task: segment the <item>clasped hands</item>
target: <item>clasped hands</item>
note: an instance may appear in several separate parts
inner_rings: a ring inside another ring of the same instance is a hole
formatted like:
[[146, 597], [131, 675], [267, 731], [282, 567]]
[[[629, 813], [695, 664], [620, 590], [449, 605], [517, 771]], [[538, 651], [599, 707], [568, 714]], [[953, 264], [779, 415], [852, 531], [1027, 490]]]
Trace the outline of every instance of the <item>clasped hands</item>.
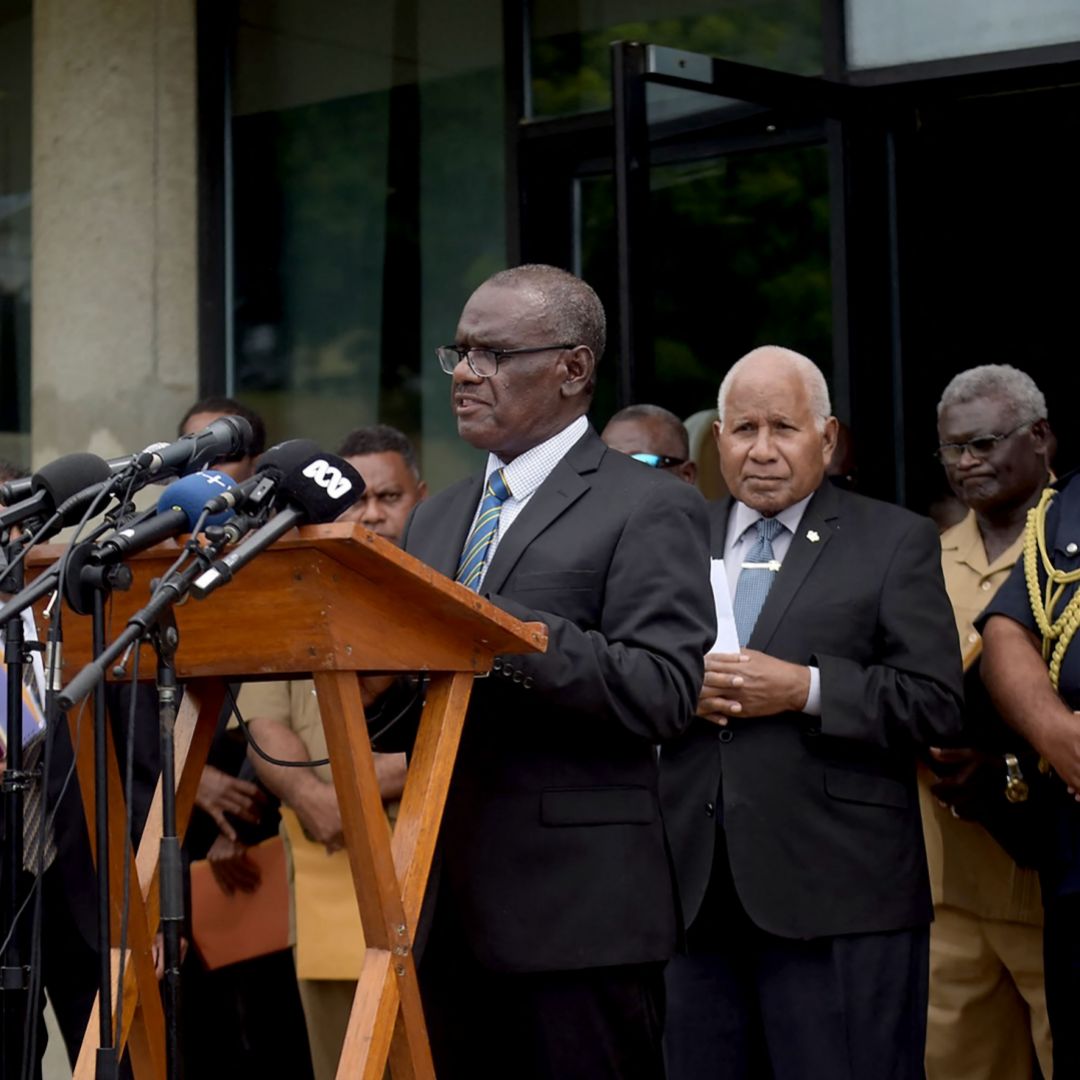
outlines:
[[809, 667], [784, 661], [755, 650], [745, 649], [736, 654], [714, 653], [706, 654], [704, 683], [699, 698], [697, 715], [720, 726], [726, 726], [730, 717], [757, 717], [802, 710], [806, 706], [811, 684]]

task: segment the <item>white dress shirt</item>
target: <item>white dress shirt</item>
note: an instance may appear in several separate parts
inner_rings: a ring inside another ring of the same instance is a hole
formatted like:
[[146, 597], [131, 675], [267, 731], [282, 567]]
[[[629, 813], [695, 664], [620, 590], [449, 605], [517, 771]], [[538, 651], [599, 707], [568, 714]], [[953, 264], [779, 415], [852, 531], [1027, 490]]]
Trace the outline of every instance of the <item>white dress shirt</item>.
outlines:
[[[728, 581], [729, 591], [733, 601], [742, 564], [757, 538], [755, 523], [765, 515], [736, 500], [729, 515], [723, 553], [725, 570]], [[784, 527], [771, 542], [775, 560], [782, 564], [789, 550], [807, 506], [812, 498], [812, 494], [781, 511], [775, 516]], [[820, 670], [815, 666], [807, 666], [810, 673], [810, 686], [808, 696], [802, 712], [815, 716], [821, 716]]]
[[[513, 459], [508, 465], [493, 453], [489, 453], [481, 492], [486, 491], [488, 477], [496, 470], [502, 469], [511, 496], [502, 503], [497, 531], [491, 541], [484, 567], [477, 585], [478, 592], [500, 541], [534, 493], [562, 459], [587, 431], [588, 421], [585, 416], [580, 416], [560, 432]], [[470, 530], [475, 523], [483, 497], [482, 493]]]

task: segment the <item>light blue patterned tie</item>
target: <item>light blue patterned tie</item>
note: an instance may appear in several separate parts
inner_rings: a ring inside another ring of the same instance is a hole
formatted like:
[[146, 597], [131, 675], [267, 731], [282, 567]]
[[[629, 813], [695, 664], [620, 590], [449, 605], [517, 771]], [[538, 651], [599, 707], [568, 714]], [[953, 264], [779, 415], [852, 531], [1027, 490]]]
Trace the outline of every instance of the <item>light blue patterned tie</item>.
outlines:
[[744, 559], [742, 569], [738, 578], [733, 603], [733, 609], [740, 646], [745, 646], [751, 635], [778, 568], [770, 569], [768, 565], [776, 563], [771, 542], [785, 526], [777, 518], [760, 518], [755, 524], [757, 539]]
[[474, 591], [478, 591], [486, 564], [490, 547], [497, 532], [502, 505], [511, 495], [503, 470], [499, 469], [490, 474], [477, 519], [463, 549], [456, 576], [456, 580]]

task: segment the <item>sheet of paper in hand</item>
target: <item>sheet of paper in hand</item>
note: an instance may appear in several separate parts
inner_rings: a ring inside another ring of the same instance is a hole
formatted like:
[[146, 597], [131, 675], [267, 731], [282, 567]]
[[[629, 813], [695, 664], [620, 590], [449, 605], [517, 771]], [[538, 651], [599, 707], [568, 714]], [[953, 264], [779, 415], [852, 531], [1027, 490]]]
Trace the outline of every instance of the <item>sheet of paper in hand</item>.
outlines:
[[723, 559], [713, 558], [710, 567], [710, 581], [714, 599], [717, 624], [717, 637], [710, 651], [714, 653], [738, 653], [740, 649], [728, 581]]

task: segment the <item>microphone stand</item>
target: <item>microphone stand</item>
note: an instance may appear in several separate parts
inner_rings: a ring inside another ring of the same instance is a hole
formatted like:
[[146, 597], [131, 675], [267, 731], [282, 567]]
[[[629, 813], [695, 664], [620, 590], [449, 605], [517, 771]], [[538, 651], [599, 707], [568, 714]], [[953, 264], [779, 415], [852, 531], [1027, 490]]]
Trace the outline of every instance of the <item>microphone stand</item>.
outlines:
[[[0, 625], [4, 624], [48, 594], [59, 588], [59, 572], [62, 558], [49, 567], [41, 571], [36, 578], [0, 606]], [[79, 550], [85, 545], [91, 548], [93, 542], [106, 533], [125, 524], [123, 517], [117, 520], [110, 517], [88, 533], [84, 540], [80, 541]], [[30, 544], [39, 542], [35, 536]]]
[[181, 847], [176, 818], [175, 725], [178, 707], [178, 696], [175, 663], [179, 634], [171, 606], [160, 612], [147, 634], [157, 657], [156, 681], [159, 711], [162, 795], [162, 835], [160, 843], [159, 888], [164, 960], [163, 999], [165, 1021], [167, 1080], [181, 1080], [180, 1021], [182, 1002], [180, 988], [180, 942], [184, 911]]
[[[94, 688], [94, 791], [98, 918], [97, 930], [99, 957], [99, 1042], [95, 1066], [95, 1080], [117, 1080], [119, 1060], [113, 1032], [111, 953], [110, 860], [108, 780], [108, 725], [106, 695], [101, 685]], [[69, 606], [78, 614], [92, 614], [92, 655], [96, 658], [105, 653], [106, 599], [114, 588], [125, 590], [131, 586], [132, 577], [130, 569], [124, 566], [97, 566], [90, 562], [90, 545], [82, 545], [72, 552], [64, 584], [64, 594]], [[60, 709], [67, 709], [61, 696], [59, 703]]]
[[[7, 754], [6, 767], [0, 779], [0, 814], [3, 824], [0, 846], [3, 850], [3, 886], [0, 892], [0, 936], [9, 940], [0, 959], [0, 990], [2, 998], [0, 1076], [21, 1077], [26, 1049], [24, 1039], [26, 1013], [29, 1003], [30, 967], [15, 926], [18, 912], [28, 893], [23, 872], [24, 848], [24, 797], [35, 776], [23, 770], [23, 709], [22, 690], [25, 664], [29, 659], [24, 639], [23, 620], [18, 616], [8, 620], [4, 628], [4, 661], [7, 666]], [[23, 588], [23, 563], [15, 558], [24, 544], [15, 539], [0, 551], [3, 564], [0, 583], [0, 592], [17, 593]]]
[[[157, 583], [147, 605], [131, 617], [125, 630], [107, 647], [99, 647], [95, 637], [94, 657], [58, 695], [58, 706], [67, 710], [92, 691], [96, 702], [103, 699], [100, 686], [107, 668], [131, 645], [148, 636], [158, 655], [157, 681], [159, 704], [162, 781], [162, 828], [160, 880], [161, 916], [165, 955], [165, 997], [167, 1066], [169, 1080], [179, 1080], [181, 1069], [179, 1034], [180, 982], [180, 932], [183, 915], [182, 867], [176, 817], [175, 760], [174, 732], [177, 707], [175, 652], [180, 638], [170, 608], [187, 593], [191, 582], [223, 545], [223, 541], [204, 550], [195, 545], [196, 558], [184, 569], [171, 573]], [[81, 574], [109, 574], [124, 567], [100, 567], [85, 565]], [[95, 590], [94, 605], [96, 614], [102, 593]], [[101, 1071], [100, 1050], [97, 1080], [106, 1080]], [[107, 1017], [105, 1001], [102, 997], [102, 1014]]]
[[[96, 686], [94, 694], [94, 785], [95, 831], [98, 914], [97, 925], [99, 976], [99, 1042], [95, 1063], [95, 1080], [117, 1080], [119, 1073], [119, 1057], [114, 1038], [112, 998], [109, 805], [108, 794], [108, 723], [106, 695], [102, 686]], [[124, 565], [100, 566], [92, 561], [93, 545], [86, 541], [69, 552], [62, 588], [67, 604], [75, 613], [92, 615], [92, 655], [97, 658], [105, 651], [106, 601], [113, 589], [125, 591], [130, 588], [133, 578], [130, 569]], [[65, 712], [69, 709], [58, 696], [57, 708]], [[52, 637], [56, 648], [60, 648], [59, 634]]]
[[[31, 957], [24, 957], [21, 939], [14, 926], [29, 891], [23, 871], [24, 853], [24, 795], [37, 776], [23, 770], [23, 713], [22, 690], [26, 663], [33, 662], [25, 640], [22, 612], [57, 586], [59, 578], [57, 566], [44, 572], [29, 586], [25, 586], [23, 551], [38, 541], [44, 522], [40, 517], [24, 521], [20, 538], [0, 549], [0, 592], [13, 598], [0, 607], [0, 619], [4, 636], [4, 661], [7, 666], [7, 766], [0, 780], [0, 817], [4, 823], [1, 837], [3, 886], [0, 890], [0, 941], [11, 937], [0, 959], [0, 990], [3, 996], [0, 1011], [0, 1078], [24, 1076], [26, 1015], [30, 1005]], [[61, 722], [64, 716], [52, 707], [53, 692], [47, 685], [44, 707], [49, 726]], [[107, 947], [104, 954], [105, 990], [110, 982]], [[49, 778], [43, 775], [39, 779], [44, 788]], [[94, 531], [98, 536], [108, 525]], [[42, 813], [46, 809], [42, 790]], [[53, 733], [46, 728], [46, 739]]]

